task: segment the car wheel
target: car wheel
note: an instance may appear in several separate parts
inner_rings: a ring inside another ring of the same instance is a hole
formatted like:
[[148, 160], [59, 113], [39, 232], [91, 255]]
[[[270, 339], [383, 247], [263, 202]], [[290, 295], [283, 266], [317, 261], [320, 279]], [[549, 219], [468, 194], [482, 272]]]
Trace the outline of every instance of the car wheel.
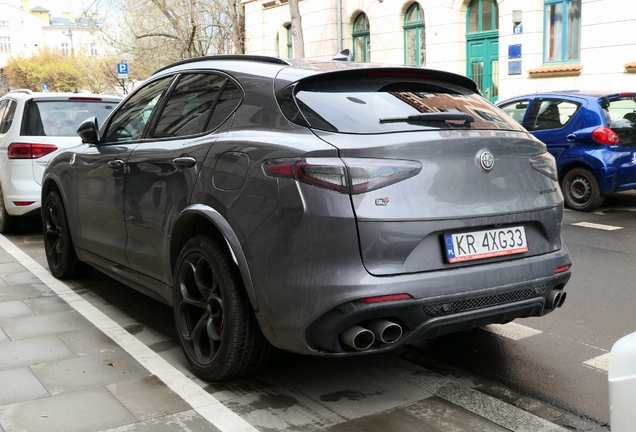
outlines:
[[44, 244], [47, 260], [51, 273], [57, 278], [61, 279], [75, 277], [85, 276], [91, 269], [89, 265], [79, 260], [76, 255], [69, 228], [63, 201], [57, 192], [53, 191], [48, 194], [44, 204], [43, 224]]
[[174, 315], [178, 336], [185, 355], [192, 368], [199, 376], [212, 381], [221, 381], [252, 373], [268, 365], [273, 358], [275, 350], [266, 339], [260, 329], [243, 285], [238, 269], [223, 247], [223, 243], [208, 235], [198, 235], [187, 242], [180, 253], [175, 271], [174, 302]]
[[2, 188], [0, 186], [0, 233], [4, 234], [12, 232], [15, 228], [18, 221], [17, 217], [9, 215], [6, 210], [4, 202], [4, 197], [2, 192]]
[[574, 168], [566, 173], [563, 179], [562, 188], [566, 206], [572, 209], [583, 211], [591, 211], [597, 208], [603, 203], [605, 196], [600, 193], [600, 185], [595, 175], [590, 170], [583, 168]]

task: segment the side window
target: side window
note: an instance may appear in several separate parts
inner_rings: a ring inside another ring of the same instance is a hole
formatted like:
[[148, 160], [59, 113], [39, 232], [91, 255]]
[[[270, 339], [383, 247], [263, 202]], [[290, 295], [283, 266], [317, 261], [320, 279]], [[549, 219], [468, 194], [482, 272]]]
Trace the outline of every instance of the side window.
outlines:
[[141, 139], [146, 123], [158, 101], [172, 82], [173, 76], [163, 78], [146, 85], [137, 91], [126, 101], [120, 106], [114, 114], [105, 132], [103, 142], [117, 143], [118, 142], [126, 142]]
[[0, 127], [0, 133], [7, 133], [13, 122], [15, 113], [17, 106], [17, 102], [13, 100], [9, 100], [7, 108], [3, 115], [2, 121], [2, 125]]
[[520, 100], [504, 105], [500, 107], [503, 111], [520, 124], [523, 124], [523, 120], [530, 104], [530, 102], [527, 98], [523, 100]]
[[215, 107], [206, 130], [211, 131], [219, 127], [236, 108], [240, 103], [242, 99], [242, 90], [232, 81], [229, 79]]
[[532, 111], [527, 122], [526, 129], [530, 131], [535, 131], [561, 128], [566, 125], [582, 105], [571, 101], [556, 99], [536, 99]]
[[200, 134], [210, 129], [206, 127], [214, 109], [218, 110], [215, 106], [223, 105], [219, 97], [228, 79], [219, 75], [202, 73], [183, 75], [170, 95], [160, 116], [152, 136], [156, 138], [193, 135]]

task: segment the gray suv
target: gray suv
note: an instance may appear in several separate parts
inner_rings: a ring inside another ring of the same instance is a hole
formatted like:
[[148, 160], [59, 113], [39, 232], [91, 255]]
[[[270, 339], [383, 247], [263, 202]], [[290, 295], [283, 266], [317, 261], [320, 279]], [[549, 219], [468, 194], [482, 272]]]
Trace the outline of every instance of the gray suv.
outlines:
[[77, 129], [83, 144], [57, 154], [45, 170], [42, 192], [45, 245], [49, 268], [57, 278], [79, 277], [93, 267], [173, 307], [178, 338], [194, 372], [209, 380], [225, 380], [253, 372], [270, 363], [277, 348], [303, 354], [333, 357], [386, 352], [414, 340], [547, 313], [562, 305], [572, 262], [560, 237], [563, 205], [553, 156], [515, 121], [480, 96], [474, 82], [460, 75], [428, 69], [343, 62], [308, 62], [256, 56], [217, 56], [186, 60], [161, 69], [125, 99], [99, 128], [96, 119], [86, 121]]

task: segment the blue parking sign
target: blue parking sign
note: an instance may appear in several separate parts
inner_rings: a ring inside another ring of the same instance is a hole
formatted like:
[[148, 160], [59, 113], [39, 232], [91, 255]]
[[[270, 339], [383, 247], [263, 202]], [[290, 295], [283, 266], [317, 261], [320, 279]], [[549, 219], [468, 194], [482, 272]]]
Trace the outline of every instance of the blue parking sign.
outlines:
[[121, 62], [123, 63], [117, 63], [117, 68], [118, 78], [128, 78], [128, 63], [125, 63]]

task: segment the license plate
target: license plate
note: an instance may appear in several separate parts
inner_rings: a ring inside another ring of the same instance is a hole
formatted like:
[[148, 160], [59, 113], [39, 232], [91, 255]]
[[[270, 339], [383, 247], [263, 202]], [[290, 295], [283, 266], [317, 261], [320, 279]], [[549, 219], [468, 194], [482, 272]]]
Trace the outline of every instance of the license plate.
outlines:
[[444, 235], [448, 263], [452, 263], [483, 259], [516, 254], [527, 252], [529, 249], [527, 243], [524, 227], [522, 226], [512, 227], [456, 234], [450, 233]]

